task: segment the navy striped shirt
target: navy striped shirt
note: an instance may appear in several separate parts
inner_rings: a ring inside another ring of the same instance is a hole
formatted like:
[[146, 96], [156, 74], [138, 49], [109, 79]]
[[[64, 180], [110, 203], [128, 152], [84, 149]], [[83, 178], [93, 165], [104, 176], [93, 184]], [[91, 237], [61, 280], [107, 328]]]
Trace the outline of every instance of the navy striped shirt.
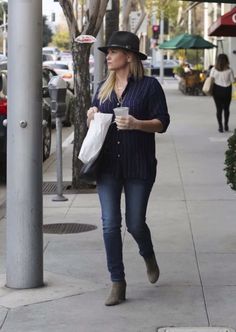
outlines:
[[[138, 179], [155, 179], [156, 173], [156, 166], [157, 162], [155, 154], [155, 133], [150, 133], [138, 130], [117, 130], [117, 126], [114, 122], [110, 127], [104, 143], [101, 164], [101, 172], [108, 173], [116, 177], [120, 177]], [[163, 132], [165, 132], [170, 122], [165, 96], [161, 86], [155, 78], [145, 76], [140, 80], [135, 80], [131, 77], [122, 95], [122, 106], [129, 107], [129, 114], [140, 120], [147, 120], [158, 119], [162, 122], [163, 128]], [[99, 111], [105, 113], [114, 113], [113, 108], [121, 106], [114, 90], [110, 98], [100, 105], [98, 97], [99, 87], [95, 96], [92, 105], [98, 107]]]

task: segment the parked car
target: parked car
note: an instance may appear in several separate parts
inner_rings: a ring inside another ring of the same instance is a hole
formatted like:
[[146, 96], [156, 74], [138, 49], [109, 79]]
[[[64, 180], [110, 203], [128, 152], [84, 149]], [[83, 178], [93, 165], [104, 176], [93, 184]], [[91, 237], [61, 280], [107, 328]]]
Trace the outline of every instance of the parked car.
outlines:
[[43, 47], [42, 52], [44, 54], [48, 54], [53, 56], [53, 60], [56, 61], [56, 60], [60, 60], [61, 56], [60, 53], [61, 55], [61, 51], [56, 47]]
[[7, 70], [7, 61], [1, 61], [0, 64], [0, 70]]
[[[75, 101], [75, 97], [73, 93], [68, 89], [67, 88], [66, 95], [66, 108], [65, 117], [63, 117], [62, 122], [65, 127], [69, 127], [72, 125], [73, 121], [74, 113]], [[51, 102], [50, 97], [48, 89], [48, 84], [52, 77], [57, 76], [58, 76], [56, 72], [52, 69], [44, 66], [43, 69], [43, 81], [44, 101], [48, 104], [49, 108]], [[55, 127], [55, 122], [56, 118], [55, 117], [55, 113], [52, 112], [51, 115], [52, 127]]]
[[73, 91], [74, 89], [74, 79], [73, 62], [71, 61], [64, 61], [58, 60], [60, 61], [44, 61], [42, 65], [48, 67], [52, 69], [62, 78], [67, 82], [68, 82], [68, 85], [69, 89]]
[[71, 51], [62, 51], [61, 54], [61, 60], [64, 61], [70, 61], [72, 62], [73, 60]]
[[7, 61], [7, 56], [3, 55], [5, 54], [0, 53], [0, 62], [2, 62], [5, 61], [3, 62]]
[[[165, 59], [164, 60], [164, 76], [174, 76], [173, 69], [177, 66], [180, 64], [175, 60], [169, 59], [171, 60]], [[160, 75], [160, 61], [157, 61], [157, 62], [151, 65], [151, 74], [154, 75]]]
[[[0, 177], [5, 179], [6, 175], [6, 171], [7, 143], [7, 128], [3, 125], [3, 121], [7, 118], [7, 71], [2, 70], [0, 73]], [[50, 105], [47, 100], [43, 97], [42, 104], [42, 117], [45, 123], [43, 130], [43, 161], [50, 157], [51, 143], [51, 109]], [[44, 91], [43, 94], [44, 96]]]
[[49, 54], [42, 54], [42, 62], [47, 61], [53, 61], [54, 59], [53, 55]]

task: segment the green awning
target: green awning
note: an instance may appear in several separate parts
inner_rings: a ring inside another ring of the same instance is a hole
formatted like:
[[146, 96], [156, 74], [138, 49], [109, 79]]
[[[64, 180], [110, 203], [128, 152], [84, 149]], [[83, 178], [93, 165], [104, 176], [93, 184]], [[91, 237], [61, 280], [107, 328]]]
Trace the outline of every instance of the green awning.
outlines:
[[172, 39], [161, 44], [159, 46], [160, 49], [167, 49], [171, 50], [182, 49], [210, 49], [217, 46], [209, 42], [203, 38], [199, 35], [191, 35], [186, 33], [184, 34], [178, 35]]

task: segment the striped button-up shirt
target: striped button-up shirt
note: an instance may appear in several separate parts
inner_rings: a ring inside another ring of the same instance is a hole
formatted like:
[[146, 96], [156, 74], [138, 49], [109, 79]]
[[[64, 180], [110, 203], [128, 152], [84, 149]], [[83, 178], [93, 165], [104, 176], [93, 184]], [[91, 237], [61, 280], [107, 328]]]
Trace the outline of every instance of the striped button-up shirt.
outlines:
[[[118, 177], [137, 179], [155, 179], [156, 173], [156, 166], [157, 162], [155, 154], [155, 134], [137, 130], [117, 130], [116, 124], [112, 123], [108, 131], [103, 148], [100, 172], [112, 174], [113, 176]], [[115, 91], [112, 91], [111, 98], [100, 104], [98, 97], [99, 88], [95, 95], [92, 105], [98, 107], [99, 111], [105, 113], [114, 113], [113, 108], [121, 106], [129, 107], [129, 114], [140, 120], [149, 120], [156, 119], [160, 120], [163, 126], [163, 132], [165, 132], [170, 122], [165, 96], [161, 86], [155, 78], [145, 76], [140, 80], [135, 80], [131, 77], [122, 95], [122, 106], [116, 95]]]

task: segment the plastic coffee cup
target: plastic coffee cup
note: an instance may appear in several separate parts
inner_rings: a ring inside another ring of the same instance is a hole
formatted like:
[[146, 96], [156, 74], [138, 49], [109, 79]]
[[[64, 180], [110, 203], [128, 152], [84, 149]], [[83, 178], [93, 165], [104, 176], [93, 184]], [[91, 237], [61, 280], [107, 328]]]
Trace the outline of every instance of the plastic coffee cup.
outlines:
[[129, 107], [118, 107], [113, 109], [114, 111], [115, 116], [128, 116], [129, 112]]

